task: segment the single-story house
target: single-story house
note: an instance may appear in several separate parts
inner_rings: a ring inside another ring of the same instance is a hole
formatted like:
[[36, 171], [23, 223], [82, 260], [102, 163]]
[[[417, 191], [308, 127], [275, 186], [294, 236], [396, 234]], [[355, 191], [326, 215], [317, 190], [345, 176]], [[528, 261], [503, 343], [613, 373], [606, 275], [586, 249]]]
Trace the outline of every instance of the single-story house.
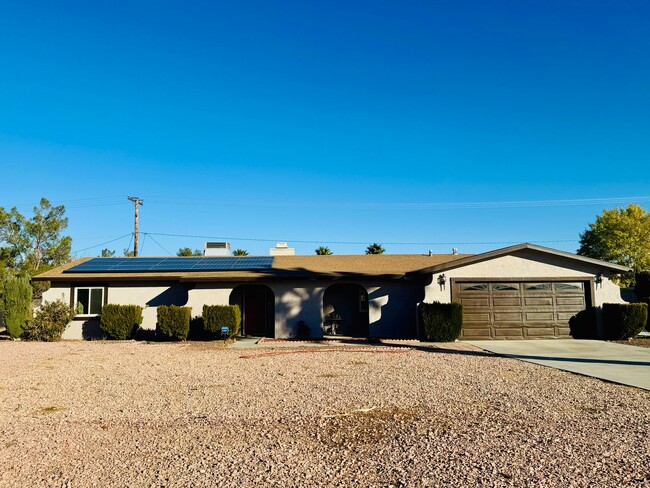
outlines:
[[63, 299], [79, 312], [64, 332], [64, 339], [91, 338], [99, 333], [99, 321], [102, 304], [136, 304], [144, 307], [143, 328], [154, 329], [156, 325], [156, 307], [160, 305], [191, 306], [194, 317], [201, 315], [203, 305], [238, 304], [242, 311], [242, 334], [280, 338], [296, 337], [300, 328], [308, 328], [311, 337], [321, 337], [327, 325], [334, 323], [342, 335], [406, 339], [418, 337], [417, 305], [421, 302], [461, 302], [464, 321], [461, 339], [569, 338], [569, 319], [581, 310], [608, 302], [624, 303], [620, 288], [611, 280], [612, 276], [630, 270], [626, 267], [532, 244], [520, 244], [480, 254], [271, 256], [247, 257], [83, 258], [38, 275], [34, 280], [51, 282], [51, 288], [42, 296], [45, 301]]

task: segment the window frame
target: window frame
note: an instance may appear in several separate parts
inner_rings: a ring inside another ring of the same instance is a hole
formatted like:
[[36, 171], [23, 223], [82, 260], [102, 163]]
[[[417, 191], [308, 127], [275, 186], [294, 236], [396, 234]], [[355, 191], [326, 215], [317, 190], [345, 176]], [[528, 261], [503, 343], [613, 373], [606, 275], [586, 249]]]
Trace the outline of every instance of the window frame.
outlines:
[[77, 304], [79, 303], [78, 296], [78, 290], [88, 290], [88, 308], [90, 313], [91, 300], [92, 294], [92, 290], [101, 290], [101, 305], [102, 309], [106, 302], [106, 287], [102, 286], [75, 286], [74, 289], [73, 296], [72, 307], [75, 312], [75, 318], [86, 318], [101, 317], [101, 309], [99, 313], [91, 313], [81, 314], [77, 313]]

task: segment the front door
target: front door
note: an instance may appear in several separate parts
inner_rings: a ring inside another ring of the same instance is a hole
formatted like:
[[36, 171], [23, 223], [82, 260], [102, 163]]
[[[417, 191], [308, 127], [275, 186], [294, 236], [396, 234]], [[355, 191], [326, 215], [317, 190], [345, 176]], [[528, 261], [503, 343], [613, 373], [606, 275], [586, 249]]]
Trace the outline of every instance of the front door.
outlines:
[[245, 335], [258, 336], [267, 336], [269, 332], [272, 328], [269, 322], [269, 302], [271, 299], [268, 288], [264, 286], [252, 285], [243, 287], [243, 332]]

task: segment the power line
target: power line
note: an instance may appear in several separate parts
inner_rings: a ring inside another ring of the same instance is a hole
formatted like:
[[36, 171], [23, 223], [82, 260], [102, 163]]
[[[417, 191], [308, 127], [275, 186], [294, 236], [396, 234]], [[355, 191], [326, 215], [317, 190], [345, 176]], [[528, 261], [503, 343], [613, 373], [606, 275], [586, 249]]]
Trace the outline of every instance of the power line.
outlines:
[[[342, 241], [320, 240], [279, 239], [259, 238], [252, 238], [228, 236], [189, 235], [183, 234], [158, 233], [145, 233], [153, 239], [153, 235], [159, 236], [188, 238], [213, 239], [228, 241], [274, 242], [285, 241], [304, 244], [339, 244], [362, 245], [367, 245], [369, 241]], [[382, 244], [391, 245], [481, 245], [510, 244], [519, 243], [523, 241], [493, 241], [471, 242], [390, 242], [382, 241]], [[532, 240], [529, 242], [540, 243], [551, 243], [576, 242], [576, 239], [559, 239], [557, 240]]]
[[[304, 208], [335, 209], [393, 210], [431, 210], [454, 209], [482, 209], [552, 207], [598, 205], [608, 205], [632, 203], [650, 202], [650, 196], [630, 196], [626, 197], [573, 199], [555, 200], [501, 201], [465, 202], [383, 203], [344, 202], [340, 203], [332, 202], [310, 203], [301, 202], [300, 206]], [[295, 203], [287, 202], [244, 202], [240, 201], [230, 202], [190, 199], [172, 199], [162, 196], [148, 196], [147, 198], [150, 203], [162, 205], [193, 205], [197, 206], [271, 208], [295, 208]]]
[[169, 255], [174, 255], [169, 251], [156, 240], [152, 235], [147, 233], [142, 233], [146, 235], [148, 234], [151, 239], [155, 243]]
[[[128, 236], [132, 236], [132, 232], [119, 237], [99, 244], [74, 251], [73, 254], [77, 254], [81, 252], [103, 246], [122, 239]], [[129, 245], [130, 247], [130, 242]]]
[[[625, 196], [623, 197], [572, 199], [543, 200], [500, 201], [464, 202], [408, 202], [404, 203], [386, 202], [318, 202], [312, 203], [300, 202], [300, 207], [315, 209], [337, 209], [342, 210], [353, 209], [373, 211], [402, 210], [434, 210], [457, 209], [492, 209], [507, 208], [562, 207], [598, 205], [615, 205], [631, 203], [643, 203], [650, 202], [650, 196]], [[148, 202], [156, 205], [229, 207], [246, 208], [296, 208], [296, 202], [253, 202], [198, 200], [194, 198], [170, 198], [166, 196], [147, 196]], [[123, 197], [115, 196], [108, 197], [97, 197], [60, 201], [51, 201], [52, 205], [64, 205], [66, 210], [108, 206], [121, 206], [129, 204], [123, 201]], [[15, 204], [16, 208], [31, 208], [39, 205], [29, 204]]]

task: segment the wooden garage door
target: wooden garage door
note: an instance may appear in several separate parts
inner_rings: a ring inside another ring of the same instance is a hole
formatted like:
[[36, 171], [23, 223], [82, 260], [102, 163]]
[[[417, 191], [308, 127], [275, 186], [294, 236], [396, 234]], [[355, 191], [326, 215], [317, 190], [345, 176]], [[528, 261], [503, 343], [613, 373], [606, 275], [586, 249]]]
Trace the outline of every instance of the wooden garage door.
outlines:
[[462, 339], [514, 339], [537, 338], [570, 338], [568, 322], [571, 317], [587, 307], [587, 291], [590, 285], [590, 281], [546, 281], [522, 282], [518, 281], [482, 282], [473, 282], [453, 281], [452, 286], [452, 300], [463, 304], [463, 322]]

